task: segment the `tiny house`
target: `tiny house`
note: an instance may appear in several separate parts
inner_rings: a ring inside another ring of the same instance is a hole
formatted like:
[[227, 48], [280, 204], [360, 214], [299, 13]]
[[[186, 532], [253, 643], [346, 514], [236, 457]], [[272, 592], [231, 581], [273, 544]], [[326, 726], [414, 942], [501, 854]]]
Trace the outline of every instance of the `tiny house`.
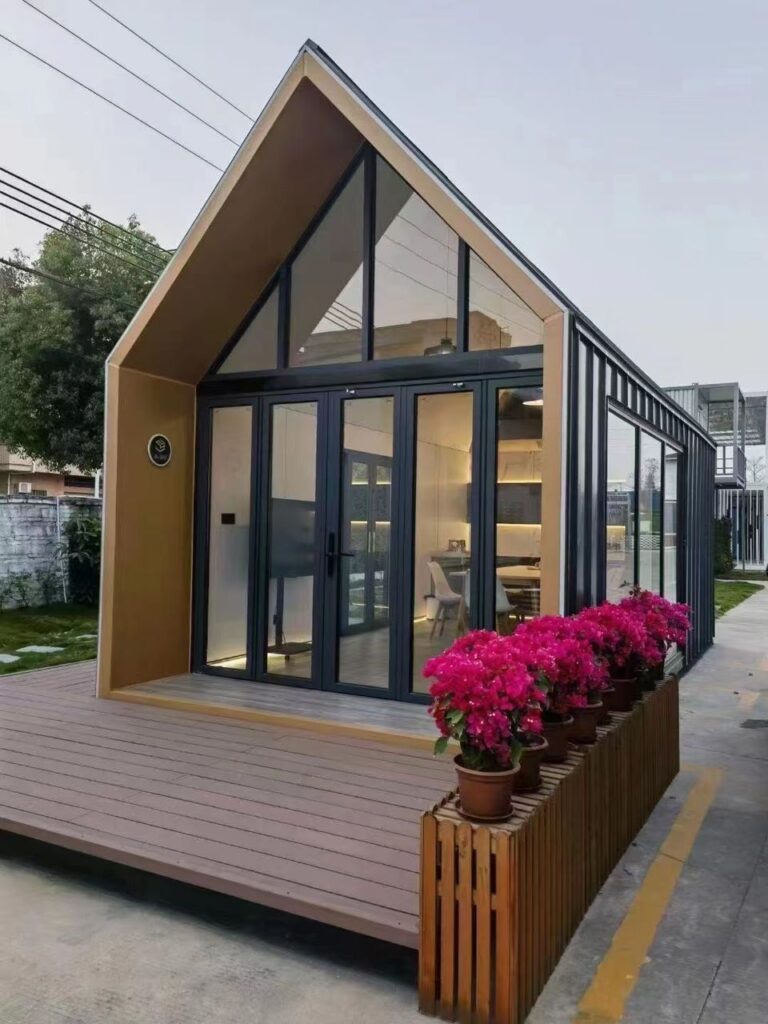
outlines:
[[183, 676], [203, 707], [210, 678], [258, 687], [285, 687], [287, 707], [308, 689], [422, 704], [426, 699], [422, 663], [471, 627], [508, 629], [533, 616], [574, 611], [585, 604], [620, 599], [635, 583], [692, 605], [694, 627], [685, 657], [690, 663], [711, 643], [714, 628], [712, 559], [715, 446], [705, 430], [627, 357], [453, 185], [321, 49], [306, 42], [107, 363], [103, 576], [98, 682], [102, 697], [147, 682]]

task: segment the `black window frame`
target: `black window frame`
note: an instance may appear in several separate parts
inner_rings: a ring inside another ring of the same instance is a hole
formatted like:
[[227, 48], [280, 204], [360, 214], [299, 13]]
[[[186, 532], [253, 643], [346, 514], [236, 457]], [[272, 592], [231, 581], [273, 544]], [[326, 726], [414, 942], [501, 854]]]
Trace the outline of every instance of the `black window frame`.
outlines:
[[[515, 353], [522, 354], [542, 347], [538, 345], [496, 350], [468, 349], [471, 247], [458, 233], [456, 322], [457, 326], [456, 352], [447, 357], [419, 356], [374, 360], [376, 171], [377, 160], [385, 160], [369, 143], [364, 142], [295, 245], [271, 277], [203, 378], [202, 385], [224, 384], [229, 390], [240, 381], [253, 381], [281, 377], [285, 387], [287, 375], [299, 374], [292, 386], [300, 386], [314, 372], [337, 373], [346, 369], [348, 376], [359, 378], [360, 369], [403, 364], [409, 369], [411, 378], [422, 376], [414, 370], [421, 364], [438, 362], [449, 357], [457, 374], [470, 373], [477, 364], [477, 373], [494, 370], [491, 360], [498, 361]], [[359, 360], [292, 368], [289, 361], [290, 329], [291, 269], [315, 231], [361, 165], [364, 167], [362, 340]], [[276, 341], [276, 367], [268, 369], [222, 373], [221, 367], [276, 288], [279, 295], [278, 334]], [[426, 204], [422, 196], [414, 189], [414, 193]], [[442, 216], [427, 203], [437, 217]]]
[[601, 454], [601, 484], [603, 528], [600, 535], [601, 557], [598, 579], [600, 601], [606, 601], [607, 549], [606, 531], [608, 494], [607, 485], [607, 473], [609, 434], [609, 413], [627, 423], [634, 431], [634, 480], [635, 496], [633, 512], [633, 586], [638, 586], [640, 551], [639, 544], [640, 510], [641, 438], [643, 432], [661, 443], [660, 491], [661, 495], [661, 542], [659, 554], [659, 595], [664, 596], [665, 579], [664, 550], [664, 509], [666, 485], [665, 459], [667, 449], [674, 451], [678, 457], [677, 486], [678, 526], [676, 551], [677, 567], [677, 601], [684, 602], [686, 598], [685, 553], [685, 527], [687, 454], [686, 447], [611, 397], [607, 397], [605, 411], [605, 429], [603, 450]]

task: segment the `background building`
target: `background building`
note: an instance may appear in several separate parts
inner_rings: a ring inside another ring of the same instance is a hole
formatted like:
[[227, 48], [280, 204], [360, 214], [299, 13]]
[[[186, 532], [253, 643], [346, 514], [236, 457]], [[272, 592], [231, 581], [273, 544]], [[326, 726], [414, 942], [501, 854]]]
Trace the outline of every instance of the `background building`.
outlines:
[[708, 431], [717, 444], [715, 514], [718, 518], [726, 517], [731, 520], [732, 548], [735, 561], [744, 569], [765, 569], [768, 556], [768, 448], [768, 392], [743, 393], [737, 382], [711, 385], [693, 384], [681, 387], [668, 388], [667, 392]]
[[0, 443], [0, 495], [7, 496], [54, 497], [65, 496], [93, 496], [95, 492], [95, 478], [84, 474], [77, 468], [69, 467], [63, 472], [54, 471], [45, 465], [11, 450], [6, 446]]

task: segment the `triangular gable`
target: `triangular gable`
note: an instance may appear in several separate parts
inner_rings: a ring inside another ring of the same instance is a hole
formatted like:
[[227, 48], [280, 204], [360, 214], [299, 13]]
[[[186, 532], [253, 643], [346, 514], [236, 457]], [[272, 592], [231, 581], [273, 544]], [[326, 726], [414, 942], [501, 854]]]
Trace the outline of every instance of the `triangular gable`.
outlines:
[[425, 159], [398, 134], [369, 101], [356, 91], [314, 44], [308, 43], [300, 52], [176, 252], [172, 260], [110, 356], [109, 362], [195, 385], [202, 378], [281, 263], [287, 258], [307, 225], [363, 143], [368, 141], [407, 183], [542, 320], [566, 308], [561, 297], [524, 265], [517, 253], [502, 244], [476, 212], [457, 197]]

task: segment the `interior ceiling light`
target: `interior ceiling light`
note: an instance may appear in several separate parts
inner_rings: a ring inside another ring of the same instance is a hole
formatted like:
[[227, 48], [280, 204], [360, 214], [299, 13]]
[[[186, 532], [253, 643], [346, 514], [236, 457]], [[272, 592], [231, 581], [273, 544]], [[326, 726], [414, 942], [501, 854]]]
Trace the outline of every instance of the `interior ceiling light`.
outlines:
[[425, 356], [436, 356], [452, 354], [456, 352], [456, 348], [451, 338], [446, 336], [436, 345], [425, 348], [424, 353]]
[[543, 398], [537, 398], [533, 399], [525, 400], [522, 404], [526, 406], [530, 406], [539, 407], [543, 406], [544, 402]]

